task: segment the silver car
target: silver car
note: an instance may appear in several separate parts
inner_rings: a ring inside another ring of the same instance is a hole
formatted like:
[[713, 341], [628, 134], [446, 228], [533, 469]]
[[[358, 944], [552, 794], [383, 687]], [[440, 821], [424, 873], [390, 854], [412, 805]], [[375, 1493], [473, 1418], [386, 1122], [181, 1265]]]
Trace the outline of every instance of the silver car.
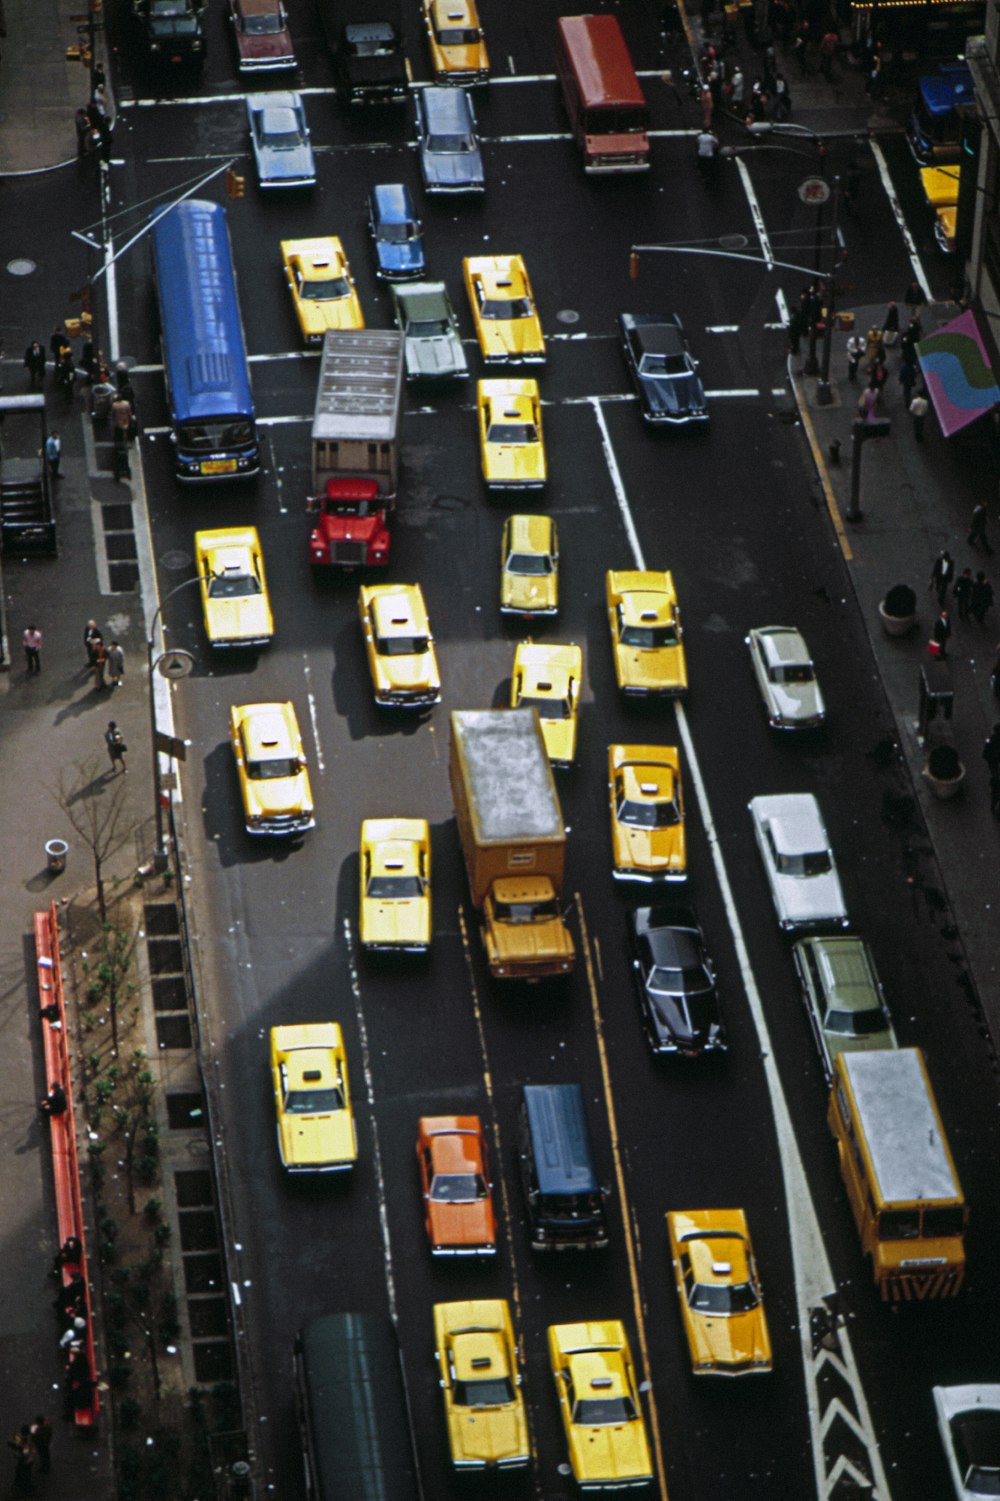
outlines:
[[466, 378], [469, 374], [467, 357], [460, 338], [456, 317], [443, 282], [420, 282], [405, 286], [391, 285], [396, 321], [403, 334], [406, 376], [408, 380], [441, 380]]
[[825, 827], [814, 795], [803, 793], [756, 797], [749, 804], [755, 833], [780, 926], [787, 931], [847, 926], [848, 920], [842, 891]]
[[1000, 1495], [1000, 1386], [992, 1383], [933, 1387], [933, 1398], [956, 1497], [961, 1501], [983, 1501], [984, 1497]]
[[429, 86], [414, 92], [420, 167], [425, 189], [428, 193], [464, 193], [485, 191], [485, 179], [472, 102], [467, 92], [459, 87]]
[[896, 1048], [897, 1041], [870, 950], [864, 940], [846, 935], [805, 937], [793, 945], [792, 953], [808, 1015], [828, 1082], [832, 1075], [835, 1058], [840, 1052]]
[[295, 91], [273, 91], [264, 93], [250, 94], [246, 97], [246, 107], [252, 148], [261, 189], [312, 187], [316, 181], [315, 163], [304, 108], [300, 94]]
[[746, 638], [757, 683], [766, 708], [769, 724], [775, 729], [812, 729], [820, 727], [826, 719], [825, 706], [808, 649], [800, 632], [795, 627], [781, 626], [752, 628]]

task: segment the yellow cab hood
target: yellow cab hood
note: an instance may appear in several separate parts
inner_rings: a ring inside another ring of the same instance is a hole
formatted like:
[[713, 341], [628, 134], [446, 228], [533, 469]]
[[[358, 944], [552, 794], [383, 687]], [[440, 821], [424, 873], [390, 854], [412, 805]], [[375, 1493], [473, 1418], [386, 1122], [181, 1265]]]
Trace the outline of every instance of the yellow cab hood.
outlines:
[[644, 1426], [640, 1420], [624, 1424], [577, 1428], [571, 1431], [570, 1446], [573, 1472], [579, 1483], [584, 1484], [598, 1480], [612, 1481], [652, 1477], [652, 1466]]
[[556, 577], [554, 573], [542, 576], [508, 573], [504, 573], [504, 604], [508, 607], [525, 613], [550, 612], [556, 608]]
[[556, 720], [541, 719], [541, 728], [547, 753], [551, 761], [559, 763], [568, 763], [573, 761], [575, 757], [577, 733], [577, 721], [574, 717]]
[[619, 645], [617, 650], [622, 682], [642, 686], [687, 688], [686, 663], [682, 646], [675, 646], [647, 649]]
[[401, 946], [430, 943], [429, 903], [423, 899], [384, 900], [365, 897], [363, 911], [364, 929], [369, 938], [385, 944]]
[[546, 477], [546, 468], [544, 456], [540, 446], [535, 444], [505, 444], [489, 443], [487, 447], [487, 479], [496, 482], [505, 482], [511, 485], [542, 482]]
[[273, 635], [273, 625], [271, 611], [263, 594], [240, 598], [207, 600], [207, 611], [210, 637], [220, 640], [255, 640]]
[[530, 355], [544, 355], [544, 343], [539, 330], [533, 318], [521, 318], [505, 320], [483, 318], [481, 325], [485, 358], [499, 359], [506, 358], [514, 360]]
[[282, 1155], [284, 1162], [290, 1167], [321, 1167], [325, 1165], [352, 1163], [356, 1157], [356, 1145], [353, 1121], [348, 1110], [339, 1110], [324, 1115], [308, 1116], [286, 1116], [282, 1118], [280, 1128]]
[[266, 816], [275, 815], [312, 813], [313, 807], [310, 784], [306, 773], [300, 773], [294, 776], [270, 779], [264, 778], [249, 778], [245, 781], [248, 810]]
[[488, 1464], [515, 1456], [528, 1457], [527, 1429], [522, 1414], [515, 1403], [501, 1407], [476, 1409], [456, 1407], [451, 1409], [449, 1416], [452, 1449], [456, 1457]]
[[633, 867], [645, 871], [679, 872], [685, 869], [686, 861], [685, 832], [683, 824], [655, 830], [637, 828], [615, 823], [615, 856], [617, 865]]

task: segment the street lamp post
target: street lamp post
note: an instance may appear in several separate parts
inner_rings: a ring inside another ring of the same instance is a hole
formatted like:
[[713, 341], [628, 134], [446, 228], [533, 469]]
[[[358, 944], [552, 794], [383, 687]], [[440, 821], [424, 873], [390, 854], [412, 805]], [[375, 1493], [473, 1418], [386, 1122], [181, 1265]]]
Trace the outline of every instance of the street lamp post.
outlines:
[[198, 575], [183, 581], [167, 593], [159, 603], [150, 621], [146, 642], [148, 677], [148, 692], [154, 797], [156, 840], [151, 862], [155, 873], [161, 873], [166, 869], [168, 861], [163, 813], [160, 760], [159, 732], [157, 726], [154, 675], [158, 670], [166, 679], [175, 680], [188, 675], [194, 663], [194, 659], [189, 652], [179, 649], [165, 650], [154, 657], [156, 629], [166, 603], [176, 594], [185, 588], [200, 582]]

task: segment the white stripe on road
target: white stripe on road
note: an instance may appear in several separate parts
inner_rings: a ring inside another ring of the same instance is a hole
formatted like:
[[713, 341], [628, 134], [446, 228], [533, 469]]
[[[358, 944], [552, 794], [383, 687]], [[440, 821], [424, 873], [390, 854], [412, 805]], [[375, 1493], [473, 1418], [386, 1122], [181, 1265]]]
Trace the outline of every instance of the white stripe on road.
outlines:
[[645, 568], [638, 536], [628, 503], [627, 497], [609, 435], [600, 400], [592, 397], [589, 402], [592, 406], [599, 430], [603, 449], [617, 503], [636, 563], [636, 567], [641, 570]]
[[884, 155], [878, 142], [874, 137], [869, 137], [869, 145], [878, 167], [883, 187], [902, 237], [915, 279], [918, 281], [927, 299], [931, 301], [932, 293], [927, 280], [913, 239], [908, 227], [897, 195], [895, 191]]
[[766, 259], [768, 269], [773, 270], [774, 259], [764, 222], [763, 214], [754, 191], [749, 171], [743, 158], [738, 156], [736, 160], [740, 176], [754, 220], [762, 250]]

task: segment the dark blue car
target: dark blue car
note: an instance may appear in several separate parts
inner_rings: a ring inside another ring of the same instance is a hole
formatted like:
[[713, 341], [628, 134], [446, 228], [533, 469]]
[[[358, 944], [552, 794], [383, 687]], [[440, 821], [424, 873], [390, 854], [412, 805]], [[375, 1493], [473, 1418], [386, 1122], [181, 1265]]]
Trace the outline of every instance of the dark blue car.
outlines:
[[389, 280], [417, 279], [424, 276], [426, 267], [421, 227], [408, 188], [402, 184], [381, 184], [372, 188], [368, 200], [369, 222], [375, 248], [377, 276]]

